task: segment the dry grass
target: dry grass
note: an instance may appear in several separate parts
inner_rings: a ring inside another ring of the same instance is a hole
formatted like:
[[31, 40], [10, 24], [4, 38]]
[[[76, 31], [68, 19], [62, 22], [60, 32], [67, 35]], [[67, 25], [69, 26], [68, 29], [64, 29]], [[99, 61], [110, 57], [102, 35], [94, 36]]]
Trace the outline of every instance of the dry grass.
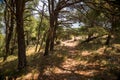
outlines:
[[[27, 68], [19, 73], [16, 72], [17, 58], [16, 56], [10, 56], [6, 62], [1, 62], [0, 60], [0, 71], [5, 71], [0, 75], [8, 76], [14, 78], [15, 76], [17, 80], [116, 80], [116, 76], [114, 73], [119, 70], [120, 70], [119, 63], [120, 65], [120, 55], [118, 51], [116, 48], [108, 47], [98, 44], [91, 43], [80, 45], [78, 45], [78, 41], [66, 41], [61, 43], [63, 44], [60, 46], [56, 46], [56, 50], [54, 52], [50, 52], [50, 55], [45, 57], [45, 56], [42, 55], [42, 51], [41, 53], [34, 53], [34, 51], [35, 47], [29, 47], [27, 53], [28, 64]], [[118, 43], [117, 48], [119, 48], [119, 44]], [[14, 64], [14, 68], [13, 66]], [[39, 55], [41, 56], [38, 56]]]

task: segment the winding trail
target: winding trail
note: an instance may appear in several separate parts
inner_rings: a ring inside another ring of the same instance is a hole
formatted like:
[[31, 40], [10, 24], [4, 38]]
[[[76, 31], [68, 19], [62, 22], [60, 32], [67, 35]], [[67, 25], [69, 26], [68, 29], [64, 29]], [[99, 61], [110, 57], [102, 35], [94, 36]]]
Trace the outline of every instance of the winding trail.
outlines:
[[[79, 40], [74, 41], [72, 38], [72, 40], [68, 40], [63, 42], [62, 43], [61, 45], [65, 47], [66, 47], [67, 52], [67, 56], [68, 56], [64, 62], [58, 67], [56, 67], [54, 72], [55, 74], [59, 74], [60, 75], [61, 73], [61, 76], [57, 76], [57, 78], [59, 77], [61, 78], [56, 80], [88, 80], [87, 77], [93, 76], [94, 73], [98, 71], [96, 70], [84, 70], [82, 69], [86, 67], [83, 66], [90, 66], [89, 65], [89, 64], [87, 65], [87, 62], [85, 61], [79, 60], [79, 58], [80, 56], [85, 55], [89, 55], [91, 54], [87, 52], [83, 52], [82, 55], [80, 51], [76, 49], [77, 44], [78, 46]], [[76, 59], [77, 57], [78, 59]]]
[[[25, 78], [25, 79], [42, 80], [94, 80], [98, 79], [103, 80], [115, 80], [115, 77], [114, 77], [109, 74], [106, 75], [104, 71], [108, 69], [104, 66], [101, 66], [101, 63], [99, 62], [99, 58], [100, 60], [102, 56], [104, 61], [104, 58], [101, 53], [104, 53], [103, 52], [105, 48], [100, 48], [95, 52], [100, 53], [98, 56], [94, 55], [92, 55], [93, 52], [86, 50], [81, 51], [75, 47], [78, 46], [79, 42], [79, 39], [75, 40], [75, 42], [72, 38], [72, 40], [68, 40], [61, 42], [61, 44], [55, 52], [53, 53], [56, 53], [47, 57], [43, 57], [39, 58], [40, 60], [39, 62], [37, 59], [37, 64], [39, 63], [38, 73], [34, 73], [34, 74], [31, 73], [26, 75]], [[105, 64], [103, 61], [102, 64]], [[97, 78], [95, 77], [96, 75], [97, 77]]]

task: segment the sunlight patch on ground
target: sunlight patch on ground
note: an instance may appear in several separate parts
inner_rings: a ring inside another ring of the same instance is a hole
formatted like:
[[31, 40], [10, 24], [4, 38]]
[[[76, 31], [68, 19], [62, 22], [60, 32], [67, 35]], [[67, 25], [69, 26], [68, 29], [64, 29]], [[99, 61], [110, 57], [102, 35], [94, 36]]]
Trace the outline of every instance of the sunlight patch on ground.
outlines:
[[77, 41], [72, 40], [68, 40], [60, 43], [62, 44], [60, 45], [66, 46], [73, 47], [77, 46], [79, 42]]
[[6, 63], [6, 62], [10, 62], [16, 60], [17, 58], [17, 56], [11, 55], [12, 56], [8, 56], [6, 61], [4, 62], [3, 63], [3, 58], [0, 59], [0, 64], [2, 65]]
[[27, 56], [32, 55], [35, 51], [35, 46], [34, 46], [27, 48], [27, 52], [26, 50]]
[[100, 54], [103, 54], [105, 50], [106, 47], [104, 46], [100, 48], [96, 51], [96, 52]]
[[16, 80], [38, 80], [39, 74], [40, 73], [29, 73], [27, 74], [17, 78]]
[[[77, 41], [72, 40], [68, 40], [63, 42], [62, 41], [62, 46], [58, 47], [56, 45], [55, 51], [51, 53], [48, 57], [41, 56], [40, 58], [32, 58], [38, 53], [33, 53], [35, 52], [35, 48], [36, 47], [32, 46], [28, 48], [27, 49], [27, 58], [29, 58], [28, 61], [29, 59], [28, 65], [31, 65], [28, 67], [27, 68], [29, 71], [18, 78], [16, 79], [19, 80], [38, 80], [39, 76], [41, 79], [41, 80], [45, 80], [47, 79], [42, 79], [42, 78], [47, 76], [48, 79], [47, 80], [79, 80], [79, 76], [80, 77], [84, 77], [84, 79], [80, 79], [81, 80], [88, 80], [88, 78], [93, 77], [100, 73], [101, 74], [105, 77], [106, 77], [106, 76], [103, 71], [106, 71], [104, 70], [108, 69], [105, 65], [109, 64], [108, 63], [108, 59], [106, 59], [106, 55], [101, 55], [103, 54], [105, 49], [106, 49], [106, 46], [101, 47], [95, 50], [79, 50], [74, 46], [78, 45], [79, 40]], [[8, 58], [9, 61], [12, 61], [18, 58], [14, 56], [10, 56], [10, 59]], [[112, 50], [111, 46], [110, 48], [107, 48], [107, 50]], [[97, 79], [93, 79], [91, 80], [95, 80]], [[52, 79], [50, 78], [53, 77]], [[108, 80], [107, 78], [105, 79]], [[59, 49], [56, 49], [57, 48]], [[109, 56], [108, 57], [109, 59]], [[113, 59], [113, 56], [112, 57]], [[111, 57], [110, 58], [111, 60]], [[66, 59], [63, 59], [64, 58]], [[99, 78], [99, 75], [98, 76]], [[109, 75], [108, 76], [109, 78]]]
[[100, 71], [94, 70], [93, 70], [81, 71], [83, 70], [79, 71], [76, 71], [75, 73], [86, 76], [90, 76], [88, 77], [93, 76], [95, 75], [95, 74], [99, 72]]
[[67, 59], [63, 64], [62, 62], [62, 66], [64, 69], [68, 69], [72, 70], [72, 68], [75, 68], [73, 67], [79, 64], [79, 61], [72, 59]]
[[80, 61], [80, 64], [85, 66], [87, 63], [87, 61]]
[[12, 55], [8, 57], [7, 60], [8, 61], [12, 61], [18, 58], [17, 57], [17, 56]]
[[24, 77], [25, 80], [37, 80], [39, 75], [39, 73], [30, 73], [25, 76]]
[[82, 51], [81, 55], [83, 56], [87, 56], [91, 55], [91, 52], [86, 51]]
[[26, 74], [24, 74], [16, 79], [17, 80], [38, 80], [39, 75], [39, 71], [35, 69], [31, 69], [33, 70], [29, 70], [31, 71]]

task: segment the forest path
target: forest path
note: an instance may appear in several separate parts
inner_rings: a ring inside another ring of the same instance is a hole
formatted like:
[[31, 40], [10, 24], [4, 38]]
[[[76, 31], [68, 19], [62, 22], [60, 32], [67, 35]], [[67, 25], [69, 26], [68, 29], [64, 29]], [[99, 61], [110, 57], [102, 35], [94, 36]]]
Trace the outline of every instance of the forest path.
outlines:
[[[96, 50], [91, 51], [86, 49], [79, 49], [76, 47], [85, 46], [78, 43], [80, 42], [80, 38], [78, 37], [75, 41], [74, 39], [68, 40], [61, 42], [61, 45], [60, 54], [62, 54], [62, 56], [65, 56], [65, 60], [58, 65], [54, 67], [53, 71], [51, 72], [54, 74], [51, 74], [52, 78], [50, 80], [79, 80], [115, 80], [116, 76], [115, 78], [112, 74], [108, 74], [104, 73], [107, 72], [107, 67], [104, 66], [104, 65], [108, 59], [104, 58], [105, 56], [103, 53], [104, 53], [105, 47], [100, 47]], [[88, 48], [92, 48], [92, 46], [88, 44], [86, 45], [90, 47]], [[102, 59], [104, 61], [99, 61]], [[58, 52], [57, 52], [58, 54], [60, 53]], [[102, 56], [103, 58], [101, 58]]]
[[[105, 48], [104, 47], [100, 47], [96, 50], [92, 50], [92, 44], [83, 45], [79, 44], [79, 39], [75, 40], [73, 39], [69, 40], [63, 41], [62, 40], [61, 45], [57, 46], [56, 47], [54, 52], [51, 52], [49, 56], [43, 56], [41, 55], [37, 60], [36, 58], [31, 61], [30, 62], [32, 66], [32, 68], [36, 68], [36, 70], [31, 70], [36, 72], [32, 73], [30, 73], [25, 76], [24, 79], [48, 80], [115, 80], [116, 76], [115, 78], [112, 74], [107, 74], [109, 65], [108, 67], [104, 66], [107, 64], [108, 60], [106, 57], [107, 56], [101, 53], [104, 53]], [[93, 46], [97, 47], [94, 45], [93, 45]], [[86, 48], [87, 46], [88, 48], [88, 49]], [[107, 55], [108, 57], [110, 56], [108, 55]], [[81, 47], [83, 48], [80, 48]]]
[[[116, 71], [116, 72], [119, 71], [120, 67], [119, 68], [120, 60], [120, 55], [117, 49], [115, 48], [103, 46], [100, 42], [96, 43], [95, 40], [93, 44], [93, 42], [82, 44], [79, 43], [81, 39], [75, 39], [77, 40], [72, 39], [70, 40], [62, 41], [60, 45], [56, 45], [55, 48], [55, 50], [50, 52], [48, 56], [43, 56], [43, 52], [37, 53], [34, 52], [35, 47], [34, 46], [30, 46], [27, 50], [27, 57], [28, 65], [26, 69], [19, 73], [16, 71], [17, 59], [16, 55], [12, 55], [8, 57], [8, 61], [4, 62], [1, 62], [0, 67], [2, 72], [7, 75], [9, 74], [11, 76], [7, 76], [9, 77], [16, 78], [16, 80], [116, 80], [116, 75], [113, 73]], [[114, 47], [116, 47], [120, 49], [120, 45], [119, 44]], [[111, 72], [111, 71], [115, 71], [114, 72]], [[16, 66], [16, 67], [14, 67], [12, 66]]]
[[[92, 53], [90, 53], [86, 51], [84, 51], [81, 53], [82, 52], [75, 47], [79, 44], [79, 38], [76, 40], [73, 39], [64, 41], [60, 44], [63, 45], [60, 47], [64, 48], [64, 49], [66, 52], [67, 57], [63, 63], [62, 61], [62, 64], [58, 67], [55, 68], [55, 72], [53, 73], [57, 74], [61, 74], [61, 77], [59, 76], [57, 76], [57, 78], [60, 77], [60, 79], [57, 80], [88, 80], [88, 77], [93, 76], [94, 73], [98, 71], [93, 69], [89, 70], [82, 70], [84, 69], [91, 64], [87, 64], [87, 62], [83, 60], [81, 60], [82, 55], [83, 56], [87, 56], [91, 54]], [[96, 65], [95, 63], [94, 65]]]

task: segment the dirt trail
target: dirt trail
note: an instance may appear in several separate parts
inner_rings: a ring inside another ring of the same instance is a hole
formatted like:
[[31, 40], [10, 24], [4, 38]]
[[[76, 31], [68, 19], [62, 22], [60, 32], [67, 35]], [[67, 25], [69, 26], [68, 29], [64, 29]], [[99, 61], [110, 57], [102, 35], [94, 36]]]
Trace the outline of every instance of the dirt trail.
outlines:
[[[101, 66], [99, 63], [100, 62], [94, 62], [97, 60], [97, 56], [95, 57], [91, 57], [92, 52], [85, 50], [87, 51], [81, 51], [77, 49], [76, 48], [77, 44], [78, 46], [79, 40], [79, 39], [75, 41], [72, 39], [73, 40], [69, 40], [62, 42], [62, 46], [65, 46], [68, 53], [67, 52], [68, 57], [66, 59], [62, 64], [60, 67], [56, 67], [54, 72], [55, 74], [59, 74], [60, 75], [61, 73], [61, 77], [59, 76], [56, 77], [59, 78], [55, 80], [99, 80], [97, 79], [104, 80], [115, 80], [115, 79], [114, 75], [113, 77], [110, 77], [111, 74], [107, 75], [103, 73], [106, 73], [104, 72], [106, 69], [106, 68]], [[97, 52], [101, 55], [102, 52], [103, 54], [104, 48], [101, 48], [95, 51]], [[92, 60], [94, 61], [89, 62], [88, 63], [89, 59]], [[85, 58], [85, 60], [81, 60], [83, 59]]]
[[[93, 53], [89, 51], [86, 51], [88, 50], [83, 51], [76, 49], [77, 44], [78, 46], [79, 40], [79, 39], [75, 41], [73, 39], [71, 40], [63, 41], [60, 46], [61, 47], [59, 51], [59, 47], [55, 52], [57, 56], [52, 55], [46, 58], [44, 57], [39, 59], [41, 59], [42, 60], [39, 66], [41, 69], [40, 68], [40, 72], [36, 74], [35, 72], [35, 77], [33, 76], [31, 76], [35, 78], [33, 79], [44, 80], [115, 80], [114, 78], [116, 77], [111, 77], [111, 74], [107, 74], [105, 73], [106, 71], [106, 67], [100, 65], [102, 64], [106, 64], [105, 61], [99, 62], [99, 59], [103, 58], [103, 61], [104, 59], [104, 57], [100, 55], [102, 55], [101, 53], [99, 56], [95, 55], [96, 56], [90, 55]], [[96, 51], [98, 52], [103, 53], [104, 49], [105, 48], [101, 48]], [[30, 77], [31, 74], [29, 74], [25, 76], [26, 78], [24, 79], [28, 79], [28, 77]], [[62, 57], [66, 58], [63, 60], [63, 62], [61, 57]], [[42, 68], [40, 67], [44, 67]], [[42, 76], [41, 74], [42, 72]]]
[[[65, 80], [82, 80], [80, 79], [84, 80], [88, 80], [84, 78], [87, 76], [92, 76], [94, 72], [97, 72], [95, 70], [91, 71], [93, 70], [89, 71], [82, 71], [82, 68], [80, 71], [80, 67], [83, 67], [79, 65], [86, 65], [86, 62], [75, 59], [74, 57], [77, 57], [77, 55], [80, 55], [80, 51], [76, 49], [77, 44], [78, 46], [79, 40], [74, 41], [73, 39], [71, 40], [69, 40], [62, 42], [62, 46], [65, 46], [67, 51], [68, 51], [67, 55], [70, 57], [67, 57], [65, 61], [64, 61], [60, 67], [56, 67], [55, 69], [55, 73], [58, 74], [65, 74], [60, 78], [64, 79], [65, 77]], [[82, 76], [83, 75], [85, 76]]]
[[61, 45], [63, 45], [67, 47], [73, 47], [73, 48], [78, 44], [78, 40], [74, 41], [73, 39], [71, 40], [67, 40], [62, 42]]

